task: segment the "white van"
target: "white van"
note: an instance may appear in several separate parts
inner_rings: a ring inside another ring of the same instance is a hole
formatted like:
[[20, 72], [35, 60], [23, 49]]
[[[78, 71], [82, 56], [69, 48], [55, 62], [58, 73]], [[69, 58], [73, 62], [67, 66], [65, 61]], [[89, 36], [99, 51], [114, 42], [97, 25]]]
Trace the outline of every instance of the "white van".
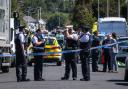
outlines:
[[117, 17], [106, 17], [104, 18], [99, 18], [98, 21], [98, 31], [101, 32], [105, 32], [106, 34], [114, 32], [119, 36], [127, 36], [128, 35], [127, 30], [127, 23], [125, 18]]

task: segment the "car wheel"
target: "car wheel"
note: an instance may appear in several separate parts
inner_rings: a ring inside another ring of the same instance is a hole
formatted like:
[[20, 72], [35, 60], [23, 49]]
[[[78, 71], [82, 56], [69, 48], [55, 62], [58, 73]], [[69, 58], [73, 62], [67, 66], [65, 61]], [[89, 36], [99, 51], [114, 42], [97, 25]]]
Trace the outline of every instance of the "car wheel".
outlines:
[[15, 58], [11, 63], [11, 67], [15, 67], [16, 65]]
[[124, 78], [125, 81], [128, 81], [128, 70], [125, 69], [125, 73]]
[[61, 66], [62, 64], [61, 60], [60, 62], [59, 60], [57, 63], [57, 66]]

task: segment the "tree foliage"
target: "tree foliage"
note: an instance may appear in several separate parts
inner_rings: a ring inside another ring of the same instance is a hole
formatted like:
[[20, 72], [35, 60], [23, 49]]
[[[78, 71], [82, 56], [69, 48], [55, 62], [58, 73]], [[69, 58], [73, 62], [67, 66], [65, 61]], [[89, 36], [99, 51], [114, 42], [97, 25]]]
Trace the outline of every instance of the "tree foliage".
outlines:
[[17, 10], [18, 6], [18, 4], [17, 0], [11, 0], [11, 12], [12, 12], [16, 10]]
[[20, 8], [20, 6], [18, 2], [18, 0], [11, 0], [11, 17], [13, 17], [13, 12], [15, 12], [15, 11], [19, 13], [20, 24], [23, 25], [25, 25], [25, 21], [23, 19], [24, 14], [23, 13], [22, 8]]
[[64, 27], [67, 22], [68, 22], [67, 19], [68, 15], [66, 14], [61, 14], [63, 13], [59, 14], [55, 14], [54, 16], [51, 16], [47, 22], [49, 22], [47, 24], [47, 28], [50, 30], [52, 30], [57, 27], [60, 26], [60, 27]]
[[[91, 27], [94, 22], [95, 22], [95, 18], [93, 16], [92, 9], [90, 9], [90, 7], [88, 3], [85, 3], [83, 6], [83, 3], [79, 2], [75, 2], [77, 3], [75, 9], [74, 7], [74, 11], [72, 15], [72, 22], [75, 27], [78, 27], [80, 25], [87, 25]], [[82, 2], [85, 0], [81, 0]], [[80, 0], [78, 0], [78, 1], [79, 1]], [[81, 4], [82, 4], [82, 5], [81, 6]]]
[[[24, 0], [24, 2], [23, 6], [19, 5], [18, 2], [20, 0], [11, 0], [12, 2], [12, 12], [16, 10], [18, 10], [20, 12], [21, 16], [28, 15], [28, 10], [30, 15], [35, 18], [39, 18], [38, 17], [39, 6], [41, 9], [41, 18], [46, 20], [49, 24], [50, 19], [54, 17], [56, 14], [61, 13], [63, 17], [66, 13], [67, 14], [66, 18], [64, 17], [62, 18], [65, 18], [67, 22], [64, 24], [70, 24], [71, 21], [75, 26], [76, 26], [80, 24], [88, 24], [90, 25], [96, 20], [94, 19], [98, 17], [98, 0]], [[109, 0], [109, 16], [114, 16], [114, 17], [118, 16], [118, 0]], [[100, 2], [99, 6], [100, 6], [99, 10], [100, 17], [106, 17], [107, 15], [107, 0], [99, 0]], [[123, 17], [127, 18], [127, 6], [126, 1], [128, 0], [120, 0], [121, 4], [121, 17]], [[70, 17], [68, 17], [69, 15], [70, 13]]]

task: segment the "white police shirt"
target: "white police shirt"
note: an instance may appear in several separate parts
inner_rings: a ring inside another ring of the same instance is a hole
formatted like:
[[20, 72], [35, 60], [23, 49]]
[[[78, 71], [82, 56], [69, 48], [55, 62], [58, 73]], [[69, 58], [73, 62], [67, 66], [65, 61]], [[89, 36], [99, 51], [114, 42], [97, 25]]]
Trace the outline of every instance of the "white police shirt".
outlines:
[[73, 40], [78, 40], [78, 36], [79, 35], [75, 34], [70, 35], [72, 36]]
[[25, 42], [25, 36], [22, 31], [21, 33], [20, 31], [19, 36], [19, 38], [22, 44], [26, 43]]
[[80, 42], [88, 42], [90, 37], [89, 35], [91, 34], [88, 32], [86, 33], [81, 33], [79, 37], [81, 38], [79, 38]]
[[[23, 32], [19, 32], [19, 36], [18, 36], [23, 48], [24, 49], [25, 40], [25, 36]], [[26, 55], [26, 51], [24, 50], [24, 55]]]
[[66, 38], [69, 38], [76, 41], [78, 40], [78, 35], [73, 33], [74, 34], [72, 34]]
[[38, 39], [35, 35], [32, 39], [32, 43], [34, 43], [34, 44], [38, 42]]
[[[36, 36], [35, 35], [32, 39], [32, 43], [34, 44], [38, 42], [38, 37]], [[42, 41], [45, 41], [44, 37], [45, 39], [45, 35], [42, 34], [41, 37], [42, 35]]]

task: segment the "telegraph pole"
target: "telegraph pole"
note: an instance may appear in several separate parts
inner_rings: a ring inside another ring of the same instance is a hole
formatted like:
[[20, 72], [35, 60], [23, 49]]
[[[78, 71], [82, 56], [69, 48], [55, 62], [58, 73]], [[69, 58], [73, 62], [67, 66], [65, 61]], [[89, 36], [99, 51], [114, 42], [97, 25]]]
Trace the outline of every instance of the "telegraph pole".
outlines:
[[118, 0], [118, 17], [120, 17], [120, 0]]
[[109, 0], [107, 0], [107, 17], [109, 17]]
[[127, 0], [126, 4], [127, 2], [127, 22], [128, 20], [128, 0]]
[[27, 17], [27, 24], [29, 27], [29, 11], [28, 9], [27, 14], [28, 14]]
[[42, 13], [41, 8], [40, 6], [40, 8], [40, 15], [39, 19], [41, 19], [41, 14], [42, 16], [41, 11]]
[[37, 8], [38, 20], [38, 22], [40, 17], [39, 14], [39, 8]]
[[38, 22], [41, 18], [42, 13], [40, 12], [42, 12], [41, 7], [38, 7], [37, 10], [38, 18]]
[[98, 19], [100, 17], [99, 10], [99, 0], [98, 1]]
[[60, 28], [60, 13], [59, 6], [61, 1], [59, 1], [59, 4], [57, 8], [58, 16], [58, 24]]

